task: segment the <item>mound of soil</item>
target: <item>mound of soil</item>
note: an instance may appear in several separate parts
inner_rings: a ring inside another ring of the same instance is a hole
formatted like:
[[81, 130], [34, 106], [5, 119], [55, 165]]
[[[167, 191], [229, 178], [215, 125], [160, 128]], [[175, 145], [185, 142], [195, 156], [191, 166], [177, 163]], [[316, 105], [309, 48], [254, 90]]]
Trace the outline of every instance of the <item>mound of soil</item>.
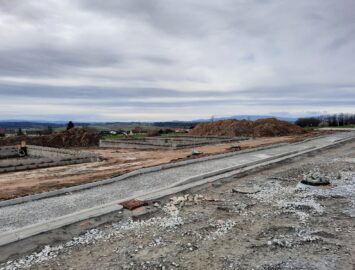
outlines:
[[26, 141], [27, 144], [34, 145], [62, 148], [69, 147], [80, 147], [99, 146], [99, 141], [100, 135], [96, 132], [90, 130], [88, 129], [74, 128], [67, 131], [62, 132], [49, 135], [37, 136], [21, 136], [11, 137], [0, 139], [0, 146], [12, 145], [16, 145], [21, 143], [21, 141]]
[[267, 119], [260, 119], [255, 121], [241, 120], [224, 120], [215, 122], [203, 123], [199, 124], [188, 134], [194, 136], [220, 136], [237, 137], [241, 136], [254, 137], [273, 137], [278, 136], [297, 135], [305, 133], [304, 129], [294, 124], [285, 121], [281, 121], [277, 119], [273, 118]]

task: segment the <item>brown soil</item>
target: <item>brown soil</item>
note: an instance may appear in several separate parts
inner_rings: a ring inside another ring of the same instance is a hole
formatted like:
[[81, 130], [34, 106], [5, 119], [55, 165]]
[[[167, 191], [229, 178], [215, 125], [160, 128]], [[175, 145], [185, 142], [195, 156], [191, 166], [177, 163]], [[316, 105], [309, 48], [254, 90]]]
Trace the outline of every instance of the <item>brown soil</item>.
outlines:
[[[57, 189], [105, 179], [120, 175], [138, 169], [158, 165], [184, 159], [188, 159], [191, 154], [192, 149], [172, 150], [152, 150], [118, 149], [84, 148], [83, 151], [89, 151], [100, 155], [103, 161], [90, 163], [40, 169], [29, 171], [9, 173], [1, 174], [0, 181], [0, 200], [4, 200], [18, 197]], [[242, 149], [252, 148], [262, 146], [279, 143], [300, 141], [306, 138], [318, 135], [315, 133], [309, 133], [298, 136], [290, 136], [261, 138], [253, 139], [240, 142]], [[203, 154], [202, 156], [228, 152], [233, 144], [219, 144], [200, 147], [198, 148]]]
[[282, 121], [272, 118], [268, 119], [260, 119], [255, 121], [241, 120], [224, 120], [215, 122], [203, 123], [198, 124], [189, 134], [195, 136], [237, 136], [260, 137], [271, 137], [280, 136], [299, 135], [305, 133], [304, 129], [296, 125], [292, 124], [288, 122]]
[[60, 148], [65, 147], [81, 147], [98, 146], [99, 142], [99, 134], [88, 129], [74, 128], [68, 131], [64, 131], [59, 133], [49, 135], [37, 136], [18, 136], [5, 138], [0, 140], [0, 146], [17, 145], [24, 141], [28, 144], [35, 145], [51, 147], [56, 147]]

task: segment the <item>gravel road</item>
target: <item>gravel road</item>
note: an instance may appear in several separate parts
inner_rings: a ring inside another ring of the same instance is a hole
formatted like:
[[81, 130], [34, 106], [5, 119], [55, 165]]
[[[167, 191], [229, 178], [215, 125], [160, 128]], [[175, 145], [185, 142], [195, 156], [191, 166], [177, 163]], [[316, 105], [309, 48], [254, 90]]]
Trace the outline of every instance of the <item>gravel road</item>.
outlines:
[[254, 152], [237, 154], [233, 156], [215, 160], [211, 160], [169, 169], [128, 178], [128, 179], [107, 185], [60, 196], [0, 208], [0, 232], [4, 232], [25, 226], [38, 223], [81, 210], [110, 202], [132, 196], [138, 196], [143, 193], [161, 188], [190, 177], [210, 172], [229, 167], [262, 160], [270, 157], [298, 150], [305, 150], [314, 147], [319, 147], [353, 135], [353, 133], [348, 132], [346, 133], [340, 133], [319, 138], [301, 143], [281, 146], [275, 148], [262, 150]]

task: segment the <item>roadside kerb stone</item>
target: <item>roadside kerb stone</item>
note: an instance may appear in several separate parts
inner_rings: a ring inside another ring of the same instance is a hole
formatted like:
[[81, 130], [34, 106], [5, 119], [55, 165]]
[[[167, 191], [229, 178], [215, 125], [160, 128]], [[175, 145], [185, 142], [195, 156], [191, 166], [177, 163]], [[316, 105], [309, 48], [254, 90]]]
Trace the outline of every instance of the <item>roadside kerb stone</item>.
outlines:
[[41, 223], [28, 226], [14, 230], [10, 232], [2, 233], [0, 235], [0, 246], [3, 246], [13, 242], [19, 241], [26, 238], [65, 226], [81, 221], [100, 216], [116, 211], [119, 211], [123, 209], [122, 205], [116, 204], [102, 205], [98, 207], [91, 208], [80, 211], [63, 216]]

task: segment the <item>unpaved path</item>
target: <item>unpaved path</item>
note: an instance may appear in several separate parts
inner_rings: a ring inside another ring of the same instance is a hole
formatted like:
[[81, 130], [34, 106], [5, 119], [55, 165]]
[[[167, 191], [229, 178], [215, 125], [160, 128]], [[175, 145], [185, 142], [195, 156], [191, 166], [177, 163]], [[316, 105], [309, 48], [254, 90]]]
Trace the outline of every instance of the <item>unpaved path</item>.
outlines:
[[[324, 152], [320, 155], [304, 159], [244, 177], [224, 185], [216, 185], [196, 194], [175, 199], [169, 204], [162, 203], [158, 208], [162, 210], [142, 220], [121, 221], [100, 227], [69, 242], [47, 247], [42, 251], [8, 264], [11, 270], [17, 263], [20, 267], [29, 266], [33, 269], [216, 269], [281, 269], [330, 270], [334, 269], [351, 270], [355, 268], [355, 147], [355, 143], [349, 143], [343, 146]], [[323, 188], [311, 187], [299, 185], [302, 175], [317, 170], [324, 176], [331, 178], [331, 185]], [[256, 192], [252, 194], [235, 193], [232, 189]]]
[[126, 179], [109, 184], [62, 195], [0, 208], [0, 231], [4, 232], [45, 221], [82, 210], [133, 196], [138, 197], [144, 193], [153, 191], [162, 188], [191, 177], [238, 165], [245, 165], [257, 161], [259, 162], [279, 155], [296, 151], [308, 150], [313, 147], [321, 147], [345, 138], [354, 136], [350, 133], [340, 133], [296, 144], [290, 144], [277, 147], [270, 149], [266, 149], [253, 152], [239, 153], [233, 156], [199, 162], [148, 173], [130, 177]]
[[[0, 174], [0, 200], [4, 200], [13, 198], [57, 189], [110, 178], [138, 169], [171, 162], [182, 159], [187, 159], [193, 149], [173, 150], [148, 150], [120, 149], [109, 149], [91, 148], [86, 150], [100, 155], [103, 161], [99, 162], [49, 168], [20, 172]], [[244, 141], [240, 143], [244, 149], [273, 144], [278, 143], [298, 141], [310, 136], [314, 136], [318, 134], [307, 134], [302, 136], [291, 136], [267, 138], [260, 138]], [[210, 155], [229, 151], [232, 144], [217, 144], [197, 148], [206, 155]]]

